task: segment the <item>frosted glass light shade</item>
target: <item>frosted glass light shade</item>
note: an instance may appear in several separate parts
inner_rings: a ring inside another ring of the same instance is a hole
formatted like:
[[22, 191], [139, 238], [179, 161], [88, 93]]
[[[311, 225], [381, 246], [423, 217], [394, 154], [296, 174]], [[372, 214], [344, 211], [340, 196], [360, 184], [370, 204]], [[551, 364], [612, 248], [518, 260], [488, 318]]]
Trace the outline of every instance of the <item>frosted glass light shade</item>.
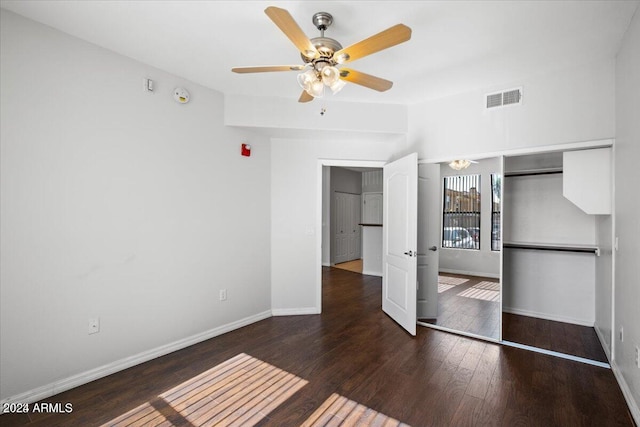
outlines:
[[338, 68], [331, 66], [327, 66], [322, 69], [321, 74], [324, 84], [330, 87], [339, 80], [340, 74]]
[[307, 91], [310, 95], [316, 98], [322, 97], [324, 94], [324, 86], [323, 82], [319, 80], [314, 80], [311, 85], [310, 90]]
[[298, 74], [297, 79], [298, 83], [305, 91], [309, 92], [311, 88], [314, 81], [317, 81], [317, 77], [314, 70], [307, 70], [306, 72]]
[[464, 159], [460, 159], [458, 160], [454, 160], [448, 164], [450, 167], [455, 170], [461, 170], [465, 169], [470, 166], [471, 162], [468, 160]]

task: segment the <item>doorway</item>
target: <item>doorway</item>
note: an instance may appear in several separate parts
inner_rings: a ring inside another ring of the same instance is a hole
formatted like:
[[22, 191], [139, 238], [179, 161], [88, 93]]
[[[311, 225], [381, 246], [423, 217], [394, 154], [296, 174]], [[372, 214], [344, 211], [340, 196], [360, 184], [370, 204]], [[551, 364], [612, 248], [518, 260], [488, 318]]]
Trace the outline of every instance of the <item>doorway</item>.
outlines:
[[368, 275], [381, 276], [381, 254], [382, 196], [382, 169], [361, 167], [343, 167], [331, 166], [323, 168], [323, 200], [326, 204], [323, 208], [323, 225], [328, 228], [323, 235], [323, 265]]
[[[322, 232], [317, 234], [316, 289], [316, 296], [318, 303], [318, 307], [322, 308], [322, 275], [323, 267], [336, 267], [336, 262], [332, 252], [332, 246], [335, 246], [336, 233], [332, 231], [332, 195], [331, 168], [336, 168], [359, 172], [375, 170], [380, 170], [388, 162], [384, 161], [320, 159], [318, 160], [317, 177], [318, 186], [317, 191], [318, 197], [317, 202], [316, 229]], [[351, 190], [342, 192], [353, 194], [359, 193], [358, 197], [360, 198], [364, 188], [361, 180], [360, 191]], [[366, 248], [360, 245], [360, 257]], [[360, 224], [357, 229], [361, 229]]]

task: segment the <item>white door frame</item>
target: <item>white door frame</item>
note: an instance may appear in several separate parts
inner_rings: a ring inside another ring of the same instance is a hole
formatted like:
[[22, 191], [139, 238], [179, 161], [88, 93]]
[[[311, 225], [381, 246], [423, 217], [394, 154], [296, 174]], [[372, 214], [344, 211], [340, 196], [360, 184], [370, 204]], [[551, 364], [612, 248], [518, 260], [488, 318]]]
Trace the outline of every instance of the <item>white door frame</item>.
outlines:
[[389, 161], [375, 160], [352, 160], [330, 159], [318, 159], [317, 168], [316, 208], [316, 219], [315, 223], [316, 235], [316, 261], [315, 265], [316, 271], [316, 312], [321, 314], [322, 308], [322, 231], [323, 185], [322, 172], [324, 166], [352, 167], [382, 168]]

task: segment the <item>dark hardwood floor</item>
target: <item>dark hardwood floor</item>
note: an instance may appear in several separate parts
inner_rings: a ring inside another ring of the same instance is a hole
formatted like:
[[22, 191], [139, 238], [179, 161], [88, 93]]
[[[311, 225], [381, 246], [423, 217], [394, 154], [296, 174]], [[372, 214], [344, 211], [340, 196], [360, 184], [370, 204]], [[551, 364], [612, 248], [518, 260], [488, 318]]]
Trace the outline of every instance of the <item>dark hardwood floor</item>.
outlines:
[[[500, 310], [499, 292], [496, 291], [498, 283], [495, 279], [456, 274], [439, 273], [438, 319], [420, 319], [421, 321], [452, 329], [497, 339], [499, 334]], [[502, 313], [502, 339], [513, 342], [602, 362], [608, 363], [606, 355], [593, 327], [584, 326], [507, 313]]]
[[503, 340], [527, 345], [553, 351], [602, 362], [608, 363], [606, 355], [593, 327], [584, 326], [507, 313], [503, 313]]
[[633, 425], [623, 396], [610, 370], [528, 351], [472, 339], [427, 328], [419, 328], [415, 338], [409, 336], [381, 311], [381, 279], [337, 269], [323, 268], [323, 314], [270, 318], [49, 398], [46, 402], [73, 403], [73, 413], [49, 414], [1, 415], [1, 426], [24, 425], [39, 426], [160, 425], [193, 426], [220, 424], [274, 426], [326, 425], [352, 425], [349, 420], [361, 417], [371, 420], [373, 425], [445, 426], [449, 425], [560, 426], [586, 426]]
[[500, 318], [501, 304], [500, 306], [499, 284], [497, 280], [489, 278], [445, 273], [439, 273], [438, 316], [436, 319], [420, 319], [421, 321], [452, 329], [495, 339], [499, 339]]

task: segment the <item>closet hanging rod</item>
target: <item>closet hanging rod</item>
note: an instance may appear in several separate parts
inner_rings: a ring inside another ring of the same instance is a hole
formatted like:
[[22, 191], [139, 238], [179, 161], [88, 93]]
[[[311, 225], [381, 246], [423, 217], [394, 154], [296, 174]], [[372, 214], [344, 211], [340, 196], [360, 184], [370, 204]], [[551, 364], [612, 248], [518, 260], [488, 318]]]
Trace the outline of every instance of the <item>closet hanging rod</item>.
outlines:
[[562, 168], [554, 168], [552, 169], [526, 170], [520, 171], [515, 171], [505, 172], [504, 175], [505, 177], [524, 176], [547, 175], [554, 174], [562, 174], [563, 172]]
[[503, 248], [516, 249], [525, 249], [549, 251], [569, 252], [582, 253], [592, 253], [599, 257], [600, 251], [598, 247], [587, 246], [567, 245], [543, 244], [520, 243], [510, 242], [503, 242]]

